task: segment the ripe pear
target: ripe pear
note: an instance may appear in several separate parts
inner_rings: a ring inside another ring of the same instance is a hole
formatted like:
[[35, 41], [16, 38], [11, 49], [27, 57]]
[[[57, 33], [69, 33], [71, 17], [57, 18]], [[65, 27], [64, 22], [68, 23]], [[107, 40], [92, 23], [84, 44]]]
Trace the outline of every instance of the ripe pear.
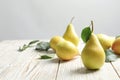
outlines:
[[112, 49], [115, 53], [120, 55], [120, 37], [116, 39], [115, 40], [112, 45]]
[[55, 52], [56, 50], [56, 46], [58, 42], [64, 40], [64, 38], [60, 36], [55, 36], [51, 38], [50, 42], [50, 46]]
[[66, 40], [58, 42], [58, 44], [56, 46], [56, 53], [58, 57], [62, 60], [69, 60], [73, 59], [77, 54], [78, 56], [79, 51], [77, 47], [71, 42]]
[[76, 46], [78, 46], [80, 40], [76, 32], [75, 31], [74, 27], [72, 23], [71, 23], [69, 24], [68, 24], [67, 28], [63, 36], [63, 38], [71, 42]]
[[97, 36], [104, 50], [105, 50], [109, 49], [112, 45], [115, 39], [116, 38], [103, 34], [97, 34]]
[[101, 68], [102, 64], [103, 65], [105, 61], [105, 55], [104, 50], [101, 45], [96, 35], [92, 32], [89, 39], [86, 44], [82, 51], [81, 56], [83, 63], [84, 64], [86, 68], [91, 69], [97, 69]]

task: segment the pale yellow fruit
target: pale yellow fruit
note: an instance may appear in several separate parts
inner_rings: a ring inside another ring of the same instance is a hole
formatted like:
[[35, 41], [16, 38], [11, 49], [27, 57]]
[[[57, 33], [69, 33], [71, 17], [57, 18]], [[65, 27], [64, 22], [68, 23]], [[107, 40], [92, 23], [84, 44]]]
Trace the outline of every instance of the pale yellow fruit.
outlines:
[[102, 67], [105, 61], [105, 54], [103, 49], [97, 37], [94, 33], [91, 33], [91, 35], [85, 46], [82, 51], [81, 56], [83, 63], [84, 64], [86, 68], [91, 69], [98, 69]]
[[115, 39], [116, 38], [103, 34], [97, 34], [97, 36], [104, 50], [109, 49], [112, 45]]
[[75, 30], [72, 24], [70, 23], [67, 27], [67, 28], [63, 36], [63, 38], [71, 42], [75, 45], [78, 46], [80, 40], [76, 32], [75, 31]]
[[58, 42], [64, 40], [64, 38], [60, 36], [55, 36], [51, 38], [50, 43], [50, 47], [54, 50], [56, 50], [56, 46]]
[[73, 59], [77, 54], [78, 56], [79, 51], [75, 45], [71, 42], [66, 40], [62, 41], [60, 41], [56, 46], [56, 53], [58, 57], [62, 60], [69, 60]]
[[112, 47], [112, 49], [115, 53], [120, 55], [120, 38], [118, 38], [113, 42]]

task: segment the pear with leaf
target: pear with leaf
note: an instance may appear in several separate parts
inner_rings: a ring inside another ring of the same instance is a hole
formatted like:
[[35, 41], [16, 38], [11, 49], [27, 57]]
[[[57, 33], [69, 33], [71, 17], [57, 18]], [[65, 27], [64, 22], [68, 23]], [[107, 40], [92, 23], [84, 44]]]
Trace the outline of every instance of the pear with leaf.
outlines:
[[74, 18], [74, 16], [71, 20], [71, 21], [68, 25], [66, 30], [63, 36], [64, 39], [70, 41], [71, 42], [76, 46], [78, 46], [80, 38], [79, 40], [79, 38], [76, 32], [75, 31], [74, 27], [72, 23], [72, 21]]
[[91, 21], [92, 29], [91, 31], [90, 27], [88, 27], [84, 28], [81, 34], [81, 36], [84, 42], [86, 43], [81, 53], [82, 63], [83, 61], [84, 66], [88, 69], [100, 69], [103, 65], [105, 61], [105, 54], [104, 50], [101, 45], [96, 35], [94, 34], [93, 29], [93, 21]]

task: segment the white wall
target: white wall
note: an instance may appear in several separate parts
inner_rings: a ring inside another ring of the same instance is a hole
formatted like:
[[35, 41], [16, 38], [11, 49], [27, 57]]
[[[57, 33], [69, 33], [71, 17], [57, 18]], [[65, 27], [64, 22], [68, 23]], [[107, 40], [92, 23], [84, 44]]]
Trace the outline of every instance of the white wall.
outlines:
[[62, 36], [65, 30], [67, 25], [72, 17], [73, 16], [75, 16], [75, 18], [73, 22], [76, 31], [79, 36], [80, 36], [81, 30], [85, 27], [90, 24], [90, 20], [93, 20], [94, 22], [94, 29], [95, 33], [104, 33], [113, 36], [120, 34], [120, 0], [1, 0], [0, 3], [0, 40], [9, 39], [49, 39], [53, 36], [56, 35], [60, 35]]

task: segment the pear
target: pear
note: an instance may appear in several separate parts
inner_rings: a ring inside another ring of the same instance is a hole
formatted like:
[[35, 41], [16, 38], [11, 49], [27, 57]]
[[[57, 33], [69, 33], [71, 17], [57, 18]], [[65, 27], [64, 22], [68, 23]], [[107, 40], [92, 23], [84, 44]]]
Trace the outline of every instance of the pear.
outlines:
[[60, 36], [53, 36], [50, 41], [50, 46], [55, 52], [56, 50], [56, 46], [58, 42], [64, 40], [64, 38]]
[[74, 58], [75, 56], [79, 54], [79, 50], [77, 48], [72, 42], [66, 40], [58, 42], [58, 44], [56, 46], [56, 53], [58, 57], [62, 60], [70, 60]]
[[115, 38], [104, 34], [97, 34], [97, 36], [104, 50], [106, 50], [110, 48], [115, 40]]
[[94, 33], [91, 33], [91, 35], [84, 48], [83, 49], [81, 54], [82, 60], [85, 66], [89, 69], [98, 69], [104, 64], [105, 60], [105, 54], [103, 49], [98, 39]]
[[76, 32], [75, 31], [73, 24], [71, 23], [72, 21], [71, 19], [71, 21], [68, 25], [66, 30], [63, 36], [63, 38], [71, 42], [76, 46], [78, 46], [80, 40]]
[[84, 66], [88, 69], [100, 69], [103, 65], [105, 61], [105, 54], [104, 50], [101, 45], [97, 37], [93, 32], [93, 22], [91, 21], [92, 26], [92, 30], [90, 35], [81, 53], [82, 63], [83, 61]]
[[115, 54], [119, 54], [120, 56], [120, 37], [119, 37], [117, 38], [116, 38], [112, 45], [112, 47], [111, 47]]

